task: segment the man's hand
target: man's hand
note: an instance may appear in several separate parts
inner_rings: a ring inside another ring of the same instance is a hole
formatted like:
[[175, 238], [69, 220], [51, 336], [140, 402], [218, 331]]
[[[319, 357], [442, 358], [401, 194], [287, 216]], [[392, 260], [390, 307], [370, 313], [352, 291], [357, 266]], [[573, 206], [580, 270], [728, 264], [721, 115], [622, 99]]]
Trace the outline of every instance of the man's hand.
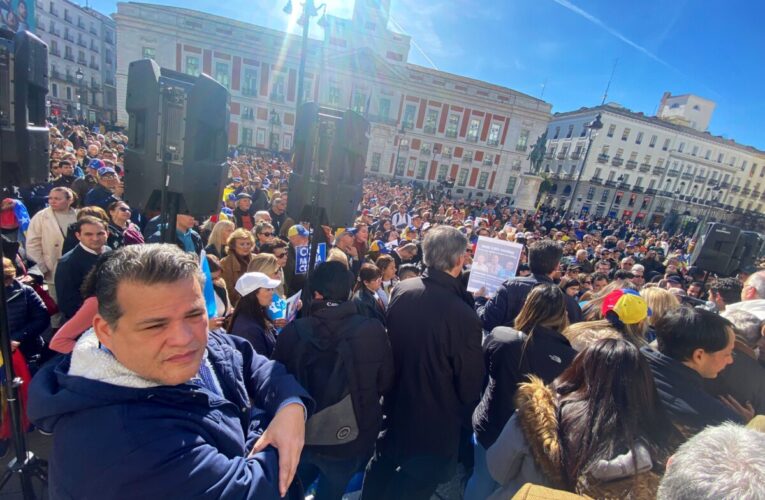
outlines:
[[279, 453], [279, 487], [280, 495], [284, 497], [295, 475], [300, 459], [305, 437], [305, 411], [303, 406], [299, 404], [289, 404], [278, 411], [268, 427], [255, 444], [249, 456], [260, 452], [270, 445], [277, 449]]

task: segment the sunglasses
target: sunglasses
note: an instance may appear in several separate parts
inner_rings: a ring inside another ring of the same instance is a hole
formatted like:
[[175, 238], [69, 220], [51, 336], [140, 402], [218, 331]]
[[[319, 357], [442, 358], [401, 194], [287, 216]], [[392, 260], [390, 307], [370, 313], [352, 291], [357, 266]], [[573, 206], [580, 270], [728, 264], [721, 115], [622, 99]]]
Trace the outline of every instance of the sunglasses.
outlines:
[[128, 207], [119, 207], [119, 210], [122, 212], [131, 212], [131, 209]]
[[279, 254], [274, 254], [277, 259], [279, 259], [283, 258], [287, 256], [287, 252]]
[[271, 232], [261, 232], [263, 233], [259, 233], [262, 235], [268, 237], [273, 236], [273, 233]]

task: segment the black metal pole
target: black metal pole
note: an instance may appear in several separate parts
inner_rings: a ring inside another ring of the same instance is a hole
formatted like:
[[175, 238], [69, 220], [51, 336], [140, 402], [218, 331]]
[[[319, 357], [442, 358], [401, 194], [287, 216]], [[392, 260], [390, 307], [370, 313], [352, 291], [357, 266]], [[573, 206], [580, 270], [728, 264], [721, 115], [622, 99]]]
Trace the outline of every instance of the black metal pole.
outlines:
[[571, 198], [568, 208], [564, 216], [564, 219], [568, 219], [574, 204], [576, 201], [576, 197], [580, 181], [587, 164], [588, 157], [594, 140], [594, 134], [591, 129], [587, 148], [585, 152], [584, 158], [572, 191]]
[[315, 11], [313, 0], [306, 0], [306, 1], [303, 7], [303, 22], [304, 20], [302, 36], [301, 55], [299, 65], [297, 90], [298, 94], [296, 100], [296, 110], [300, 108], [300, 106], [303, 102], [304, 95], [304, 87], [305, 67], [307, 55], [308, 43], [308, 38], [310, 23], [311, 13]]

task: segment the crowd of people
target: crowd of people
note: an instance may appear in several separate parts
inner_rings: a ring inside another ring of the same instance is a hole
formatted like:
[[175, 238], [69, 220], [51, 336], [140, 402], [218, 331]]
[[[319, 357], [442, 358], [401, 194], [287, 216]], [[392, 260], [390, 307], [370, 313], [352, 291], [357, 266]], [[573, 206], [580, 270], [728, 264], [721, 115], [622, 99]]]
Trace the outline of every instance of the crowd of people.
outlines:
[[[569, 493], [597, 498], [760, 498], [765, 496], [765, 416], [765, 271], [745, 266], [733, 277], [714, 276], [690, 263], [696, 240], [627, 221], [590, 217], [580, 219], [541, 205], [535, 212], [514, 208], [511, 198], [457, 199], [447, 184], [427, 186], [384, 178], [367, 178], [353, 225], [315, 228], [287, 213], [291, 165], [285, 160], [233, 152], [219, 213], [203, 220], [179, 213], [173, 241], [167, 244], [161, 214], [135, 210], [123, 199], [125, 135], [63, 122], [50, 127], [50, 182], [9, 194], [2, 202], [3, 274], [14, 359], [29, 371], [29, 421], [55, 439], [50, 466], [51, 493], [57, 497], [130, 497], [290, 498], [340, 499], [347, 490], [360, 490], [361, 499], [427, 499], [450, 483], [458, 498], [477, 499]], [[479, 236], [522, 244], [516, 273], [475, 266], [507, 279], [495, 293], [466, 291]], [[308, 249], [314, 237], [327, 243], [321, 262], [309, 274]]]

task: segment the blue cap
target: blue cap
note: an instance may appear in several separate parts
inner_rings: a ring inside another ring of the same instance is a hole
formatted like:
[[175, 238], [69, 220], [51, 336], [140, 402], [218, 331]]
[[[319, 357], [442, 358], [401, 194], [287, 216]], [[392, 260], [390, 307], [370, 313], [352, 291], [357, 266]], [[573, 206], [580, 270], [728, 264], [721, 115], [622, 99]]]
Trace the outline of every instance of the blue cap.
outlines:
[[98, 169], [98, 177], [102, 177], [106, 175], [112, 175], [110, 174], [116, 175], [116, 170], [110, 167], [102, 167]]
[[103, 161], [99, 159], [93, 159], [88, 163], [88, 168], [92, 168], [93, 169], [98, 170], [104, 167], [105, 167], [105, 165]]

